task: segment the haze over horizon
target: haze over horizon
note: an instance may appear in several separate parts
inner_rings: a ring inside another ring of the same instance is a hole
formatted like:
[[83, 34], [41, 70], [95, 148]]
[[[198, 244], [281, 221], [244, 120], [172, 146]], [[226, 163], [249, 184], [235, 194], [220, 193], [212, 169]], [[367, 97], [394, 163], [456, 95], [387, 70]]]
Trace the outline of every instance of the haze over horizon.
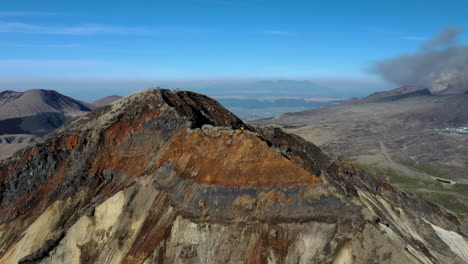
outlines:
[[[254, 80], [309, 80], [323, 89], [317, 95], [347, 98], [366, 95], [372, 92], [393, 88], [397, 85], [383, 80], [365, 70], [375, 61], [380, 61], [407, 53], [415, 53], [444, 27], [451, 25], [463, 28], [467, 26], [464, 1], [432, 2], [414, 1], [393, 1], [389, 2], [359, 1], [348, 2], [332, 1], [325, 3], [306, 1], [234, 1], [212, 0], [162, 1], [100, 1], [60, 2], [46, 0], [42, 1], [19, 1], [3, 3], [0, 12], [0, 81], [1, 90], [53, 89], [82, 100], [92, 100], [111, 94], [127, 95], [137, 90], [156, 86], [197, 90], [213, 87], [203, 91], [210, 95], [221, 94], [217, 86], [241, 90], [245, 83]], [[460, 43], [467, 43], [467, 34], [460, 34]], [[238, 89], [231, 84], [237, 82]]]

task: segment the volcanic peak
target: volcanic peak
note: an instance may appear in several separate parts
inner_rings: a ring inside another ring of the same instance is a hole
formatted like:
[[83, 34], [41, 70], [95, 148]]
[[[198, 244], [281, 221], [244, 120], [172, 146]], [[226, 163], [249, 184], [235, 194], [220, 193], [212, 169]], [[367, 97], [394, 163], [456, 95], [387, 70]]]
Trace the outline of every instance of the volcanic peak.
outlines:
[[[267, 263], [269, 255], [280, 263], [316, 263], [320, 261], [329, 263], [343, 259], [360, 263], [378, 262], [433, 263], [462, 263], [466, 245], [462, 243], [459, 250], [449, 248], [451, 239], [463, 241], [467, 227], [450, 213], [436, 206], [401, 192], [384, 182], [322, 152], [318, 147], [277, 127], [255, 127], [244, 123], [214, 100], [196, 93], [158, 89], [141, 92], [96, 110], [49, 136], [43, 141], [0, 164], [0, 262], [90, 263], [173, 263], [180, 259], [198, 263], [236, 262], [241, 263]], [[441, 241], [453, 233], [448, 242]], [[240, 238], [247, 243], [238, 243]]]

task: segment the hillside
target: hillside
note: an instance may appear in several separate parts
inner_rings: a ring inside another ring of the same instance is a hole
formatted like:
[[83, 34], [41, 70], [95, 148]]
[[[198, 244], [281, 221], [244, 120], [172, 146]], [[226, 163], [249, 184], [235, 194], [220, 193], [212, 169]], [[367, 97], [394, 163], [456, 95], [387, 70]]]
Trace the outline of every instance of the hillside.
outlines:
[[112, 95], [114, 96], [107, 96], [103, 98], [97, 100], [91, 103], [91, 104], [94, 108], [98, 108], [112, 103], [123, 98], [122, 96]]
[[42, 137], [61, 127], [70, 123], [95, 108], [101, 107], [121, 98], [116, 96], [110, 96], [96, 101], [92, 104], [87, 104], [52, 90], [42, 90], [36, 89], [23, 92], [7, 91], [0, 92], [0, 160], [6, 157], [38, 140]]
[[[281, 115], [273, 119], [256, 121], [255, 124], [275, 124], [280, 125], [314, 143], [331, 153], [355, 162], [374, 173], [385, 177], [404, 188], [460, 213], [468, 214], [468, 179], [466, 173], [468, 169], [468, 135], [443, 132], [447, 128], [468, 127], [468, 95], [428, 95], [412, 94], [396, 99], [390, 93], [392, 98], [368, 102], [363, 101], [330, 106], [314, 110]], [[436, 179], [447, 181], [452, 184], [446, 184]]]
[[383, 101], [390, 100], [396, 100], [417, 95], [431, 95], [430, 91], [426, 89], [422, 89], [415, 86], [405, 86], [388, 91], [376, 92], [364, 98], [353, 98], [347, 102], [351, 104], [362, 103], [367, 103]]
[[70, 125], [53, 133], [43, 141], [0, 163], [0, 263], [147, 263], [447, 263], [465, 263], [468, 259], [467, 224], [451, 213], [437, 206], [403, 192], [347, 163], [326, 154], [313, 144], [275, 127], [255, 127], [244, 123], [211, 98], [193, 92], [161, 90], [146, 90], [91, 112]]
[[0, 95], [0, 135], [11, 134], [30, 134], [38, 136], [42, 136], [63, 125], [70, 122], [85, 113], [90, 111], [91, 109], [81, 102], [53, 91], [47, 90], [29, 90], [25, 92], [3, 91]]

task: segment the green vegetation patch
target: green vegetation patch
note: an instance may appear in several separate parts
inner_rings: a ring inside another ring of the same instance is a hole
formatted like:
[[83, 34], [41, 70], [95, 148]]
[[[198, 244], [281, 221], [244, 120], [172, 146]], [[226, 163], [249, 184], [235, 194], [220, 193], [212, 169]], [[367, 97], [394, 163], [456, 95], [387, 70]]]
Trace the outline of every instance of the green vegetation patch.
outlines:
[[456, 177], [452, 176], [453, 175], [458, 176], [463, 175], [467, 172], [462, 169], [456, 170], [457, 169], [452, 169], [451, 173], [447, 173], [440, 170], [428, 164], [421, 164], [409, 159], [407, 160], [400, 160], [399, 162], [404, 165], [414, 169], [420, 172], [436, 177], [449, 179], [456, 180]]
[[426, 200], [443, 206], [444, 207], [456, 213], [467, 214], [468, 212], [468, 208], [466, 205], [466, 202], [468, 202], [468, 199], [462, 199], [466, 201], [465, 202], [465, 203], [462, 202], [453, 195], [452, 195], [448, 193], [430, 192], [418, 192], [417, 195]]
[[388, 178], [391, 183], [395, 184], [404, 189], [409, 190], [420, 188], [421, 186], [425, 186], [428, 184], [439, 184], [433, 181], [426, 180], [422, 180], [406, 176], [399, 173], [389, 168], [373, 167], [358, 163], [353, 163], [354, 166], [361, 170], [371, 174], [377, 177], [386, 179]]
[[[414, 194], [426, 200], [444, 207], [456, 213], [463, 214], [468, 214], [468, 197], [465, 198], [457, 197], [457, 193], [459, 194], [466, 195], [468, 189], [468, 185], [464, 184], [444, 185], [431, 179], [420, 179], [407, 176], [388, 168], [372, 167], [366, 165], [351, 161], [356, 168], [380, 178], [387, 179], [390, 183], [395, 185], [404, 190]], [[428, 173], [430, 167], [420, 167], [427, 169], [426, 173]]]
[[[461, 194], [463, 195], [467, 195], [468, 196], [468, 184], [461, 184], [458, 183], [451, 185], [447, 187], [447, 189]], [[468, 199], [468, 197], [466, 198]]]

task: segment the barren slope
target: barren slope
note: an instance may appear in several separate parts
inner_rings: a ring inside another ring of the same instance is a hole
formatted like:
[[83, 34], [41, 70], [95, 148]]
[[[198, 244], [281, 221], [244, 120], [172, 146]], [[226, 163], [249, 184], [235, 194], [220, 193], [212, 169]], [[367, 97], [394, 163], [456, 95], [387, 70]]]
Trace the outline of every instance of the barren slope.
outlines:
[[103, 106], [108, 105], [112, 103], [121, 99], [122, 99], [122, 96], [112, 95], [114, 96], [107, 96], [103, 98], [97, 100], [91, 103], [93, 104], [91, 104], [94, 108], [98, 108]]
[[[281, 115], [273, 119], [254, 122], [258, 124], [275, 124], [280, 125], [314, 143], [327, 151], [344, 158], [353, 160], [368, 167], [378, 167], [376, 173], [384, 176], [406, 188], [446, 206], [460, 213], [468, 213], [468, 176], [468, 135], [443, 133], [438, 129], [462, 127], [468, 126], [468, 94], [464, 95], [436, 96], [412, 96], [395, 100], [388, 100], [377, 102], [336, 105], [315, 110]], [[446, 184], [438, 182], [436, 178], [445, 179], [457, 184]], [[429, 195], [427, 191], [440, 194]]]
[[17, 151], [29, 145], [28, 143], [36, 140], [41, 136], [45, 135], [58, 128], [71, 122], [87, 112], [91, 111], [88, 106], [79, 101], [50, 90], [40, 90], [37, 89], [24, 92], [6, 91], [0, 93], [0, 137], [5, 140], [0, 140], [0, 159], [8, 157]]

